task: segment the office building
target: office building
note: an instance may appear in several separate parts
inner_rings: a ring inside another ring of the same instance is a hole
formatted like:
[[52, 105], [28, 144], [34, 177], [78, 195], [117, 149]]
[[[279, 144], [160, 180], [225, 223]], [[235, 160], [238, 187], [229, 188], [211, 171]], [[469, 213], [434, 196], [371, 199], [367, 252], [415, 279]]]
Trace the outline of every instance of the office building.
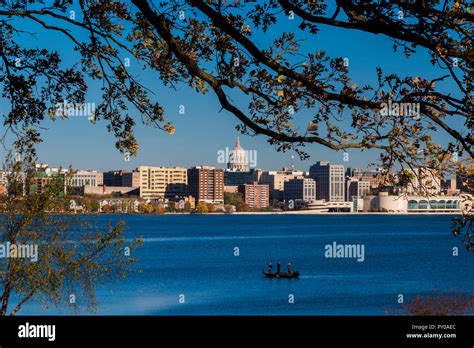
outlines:
[[143, 166], [138, 167], [139, 179], [140, 197], [147, 199], [172, 198], [177, 198], [186, 196], [187, 188], [187, 169], [180, 167], [165, 167]]
[[294, 200], [301, 200], [305, 202], [311, 202], [316, 200], [316, 181], [310, 178], [298, 177], [289, 180], [284, 183], [284, 193], [285, 201]]
[[345, 188], [344, 165], [339, 165], [331, 164], [327, 161], [320, 161], [310, 167], [309, 173], [309, 177], [316, 181], [316, 196], [318, 200], [325, 200], [331, 202], [341, 202], [345, 201]]

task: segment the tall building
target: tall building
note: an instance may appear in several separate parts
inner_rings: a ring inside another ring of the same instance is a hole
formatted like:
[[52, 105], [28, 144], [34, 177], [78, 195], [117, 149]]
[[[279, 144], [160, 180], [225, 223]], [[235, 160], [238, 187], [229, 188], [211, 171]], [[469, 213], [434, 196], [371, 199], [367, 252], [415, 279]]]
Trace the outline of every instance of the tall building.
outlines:
[[269, 206], [269, 186], [267, 185], [258, 184], [257, 182], [254, 182], [250, 184], [244, 184], [239, 186], [239, 192], [243, 194], [245, 202], [250, 208], [265, 208]]
[[249, 164], [248, 153], [241, 146], [239, 137], [237, 137], [236, 145], [235, 145], [234, 149], [230, 151], [228, 161], [228, 170], [234, 172], [249, 172]]
[[103, 175], [103, 185], [107, 186], [111, 186], [118, 187], [123, 186], [122, 182], [123, 178], [123, 174], [127, 172], [123, 170], [115, 170], [117, 171], [112, 171], [104, 172]]
[[122, 175], [122, 186], [125, 187], [139, 187], [140, 185], [140, 173], [137, 169], [137, 171], [128, 172], [124, 172]]
[[247, 183], [246, 179], [247, 179], [248, 172], [232, 171], [226, 170], [224, 173], [224, 184], [227, 186], [238, 186]]
[[263, 173], [263, 170], [258, 168], [252, 168], [247, 174], [245, 180], [246, 183], [258, 182], [259, 184], [261, 181], [261, 177]]
[[180, 167], [163, 167], [142, 166], [138, 167], [139, 177], [140, 197], [143, 198], [155, 199], [162, 198], [174, 198], [186, 196], [187, 188], [187, 169]]
[[360, 179], [362, 176], [364, 172], [364, 169], [361, 168], [349, 167], [346, 170], [346, 174], [344, 174], [348, 177]]
[[280, 171], [265, 171], [261, 173], [259, 183], [269, 185], [270, 193], [270, 200], [284, 200], [284, 185], [286, 181], [305, 175], [302, 171], [297, 171], [293, 169], [284, 168]]
[[187, 170], [188, 184], [188, 194], [194, 197], [197, 203], [201, 202], [208, 203], [224, 203], [224, 171], [225, 170], [207, 166], [197, 166]]
[[362, 198], [370, 192], [371, 187], [371, 183], [367, 181], [364, 181], [353, 178], [348, 178], [346, 181], [346, 201], [353, 201], [354, 196], [358, 199]]
[[301, 200], [307, 202], [311, 202], [316, 200], [316, 183], [314, 179], [301, 177], [297, 177], [289, 180], [284, 183], [284, 196], [286, 201], [291, 200]]
[[343, 202], [345, 199], [345, 187], [344, 166], [331, 164], [327, 161], [320, 161], [310, 167], [309, 173], [309, 177], [316, 181], [316, 196], [318, 200], [323, 199], [332, 202]]

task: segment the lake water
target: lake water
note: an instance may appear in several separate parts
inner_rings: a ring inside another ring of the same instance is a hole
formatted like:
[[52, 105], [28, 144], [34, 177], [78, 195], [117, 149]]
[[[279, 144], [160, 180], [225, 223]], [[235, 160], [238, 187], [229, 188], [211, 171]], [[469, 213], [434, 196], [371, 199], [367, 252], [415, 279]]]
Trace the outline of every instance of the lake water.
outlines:
[[[126, 219], [128, 228], [127, 237], [143, 237], [145, 244], [133, 255], [140, 259], [136, 266], [143, 272], [134, 274], [112, 286], [98, 288], [97, 294], [99, 305], [97, 314], [110, 315], [382, 315], [397, 306], [397, 295], [403, 294], [406, 302], [417, 294], [427, 294], [436, 291], [454, 291], [469, 292], [474, 290], [474, 279], [470, 272], [474, 254], [466, 252], [459, 237], [455, 239], [450, 232], [450, 215], [355, 215], [231, 215], [209, 216], [204, 215], [128, 216], [104, 215], [100, 217], [101, 224], [111, 220]], [[325, 258], [325, 246], [334, 242], [341, 244], [364, 244], [365, 259], [362, 263], [350, 258]], [[300, 279], [269, 279], [262, 277], [261, 269], [271, 262], [281, 261], [283, 271], [289, 261], [301, 273]], [[63, 309], [45, 312], [30, 304], [20, 314], [69, 314]], [[459, 256], [453, 256], [452, 247], [459, 247]], [[240, 256], [234, 256], [236, 247]], [[294, 303], [289, 303], [292, 296]]]

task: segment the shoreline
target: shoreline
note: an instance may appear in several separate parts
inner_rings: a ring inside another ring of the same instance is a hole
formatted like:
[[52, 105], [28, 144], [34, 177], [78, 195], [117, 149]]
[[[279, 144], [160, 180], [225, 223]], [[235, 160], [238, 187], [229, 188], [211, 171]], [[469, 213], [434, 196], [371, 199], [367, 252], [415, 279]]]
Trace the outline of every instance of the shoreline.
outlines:
[[241, 215], [354, 215], [411, 215], [415, 216], [423, 215], [427, 216], [436, 215], [462, 215], [462, 212], [329, 212], [307, 211], [283, 211], [281, 212], [240, 212], [226, 213], [222, 212], [206, 213], [173, 212], [168, 212], [160, 214], [152, 213], [80, 213], [76, 214], [72, 213], [59, 213], [60, 215], [64, 214], [77, 215], [125, 215], [148, 216], [182, 215], [212, 216]]

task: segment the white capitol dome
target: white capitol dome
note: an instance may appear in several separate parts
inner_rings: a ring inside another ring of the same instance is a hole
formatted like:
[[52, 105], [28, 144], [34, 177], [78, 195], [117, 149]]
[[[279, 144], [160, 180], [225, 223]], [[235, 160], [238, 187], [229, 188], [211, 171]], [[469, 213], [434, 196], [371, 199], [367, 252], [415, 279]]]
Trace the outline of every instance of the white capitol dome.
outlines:
[[249, 163], [247, 151], [242, 148], [240, 144], [240, 140], [237, 136], [237, 141], [234, 149], [230, 151], [229, 155], [228, 168], [230, 171], [243, 172], [249, 171]]

